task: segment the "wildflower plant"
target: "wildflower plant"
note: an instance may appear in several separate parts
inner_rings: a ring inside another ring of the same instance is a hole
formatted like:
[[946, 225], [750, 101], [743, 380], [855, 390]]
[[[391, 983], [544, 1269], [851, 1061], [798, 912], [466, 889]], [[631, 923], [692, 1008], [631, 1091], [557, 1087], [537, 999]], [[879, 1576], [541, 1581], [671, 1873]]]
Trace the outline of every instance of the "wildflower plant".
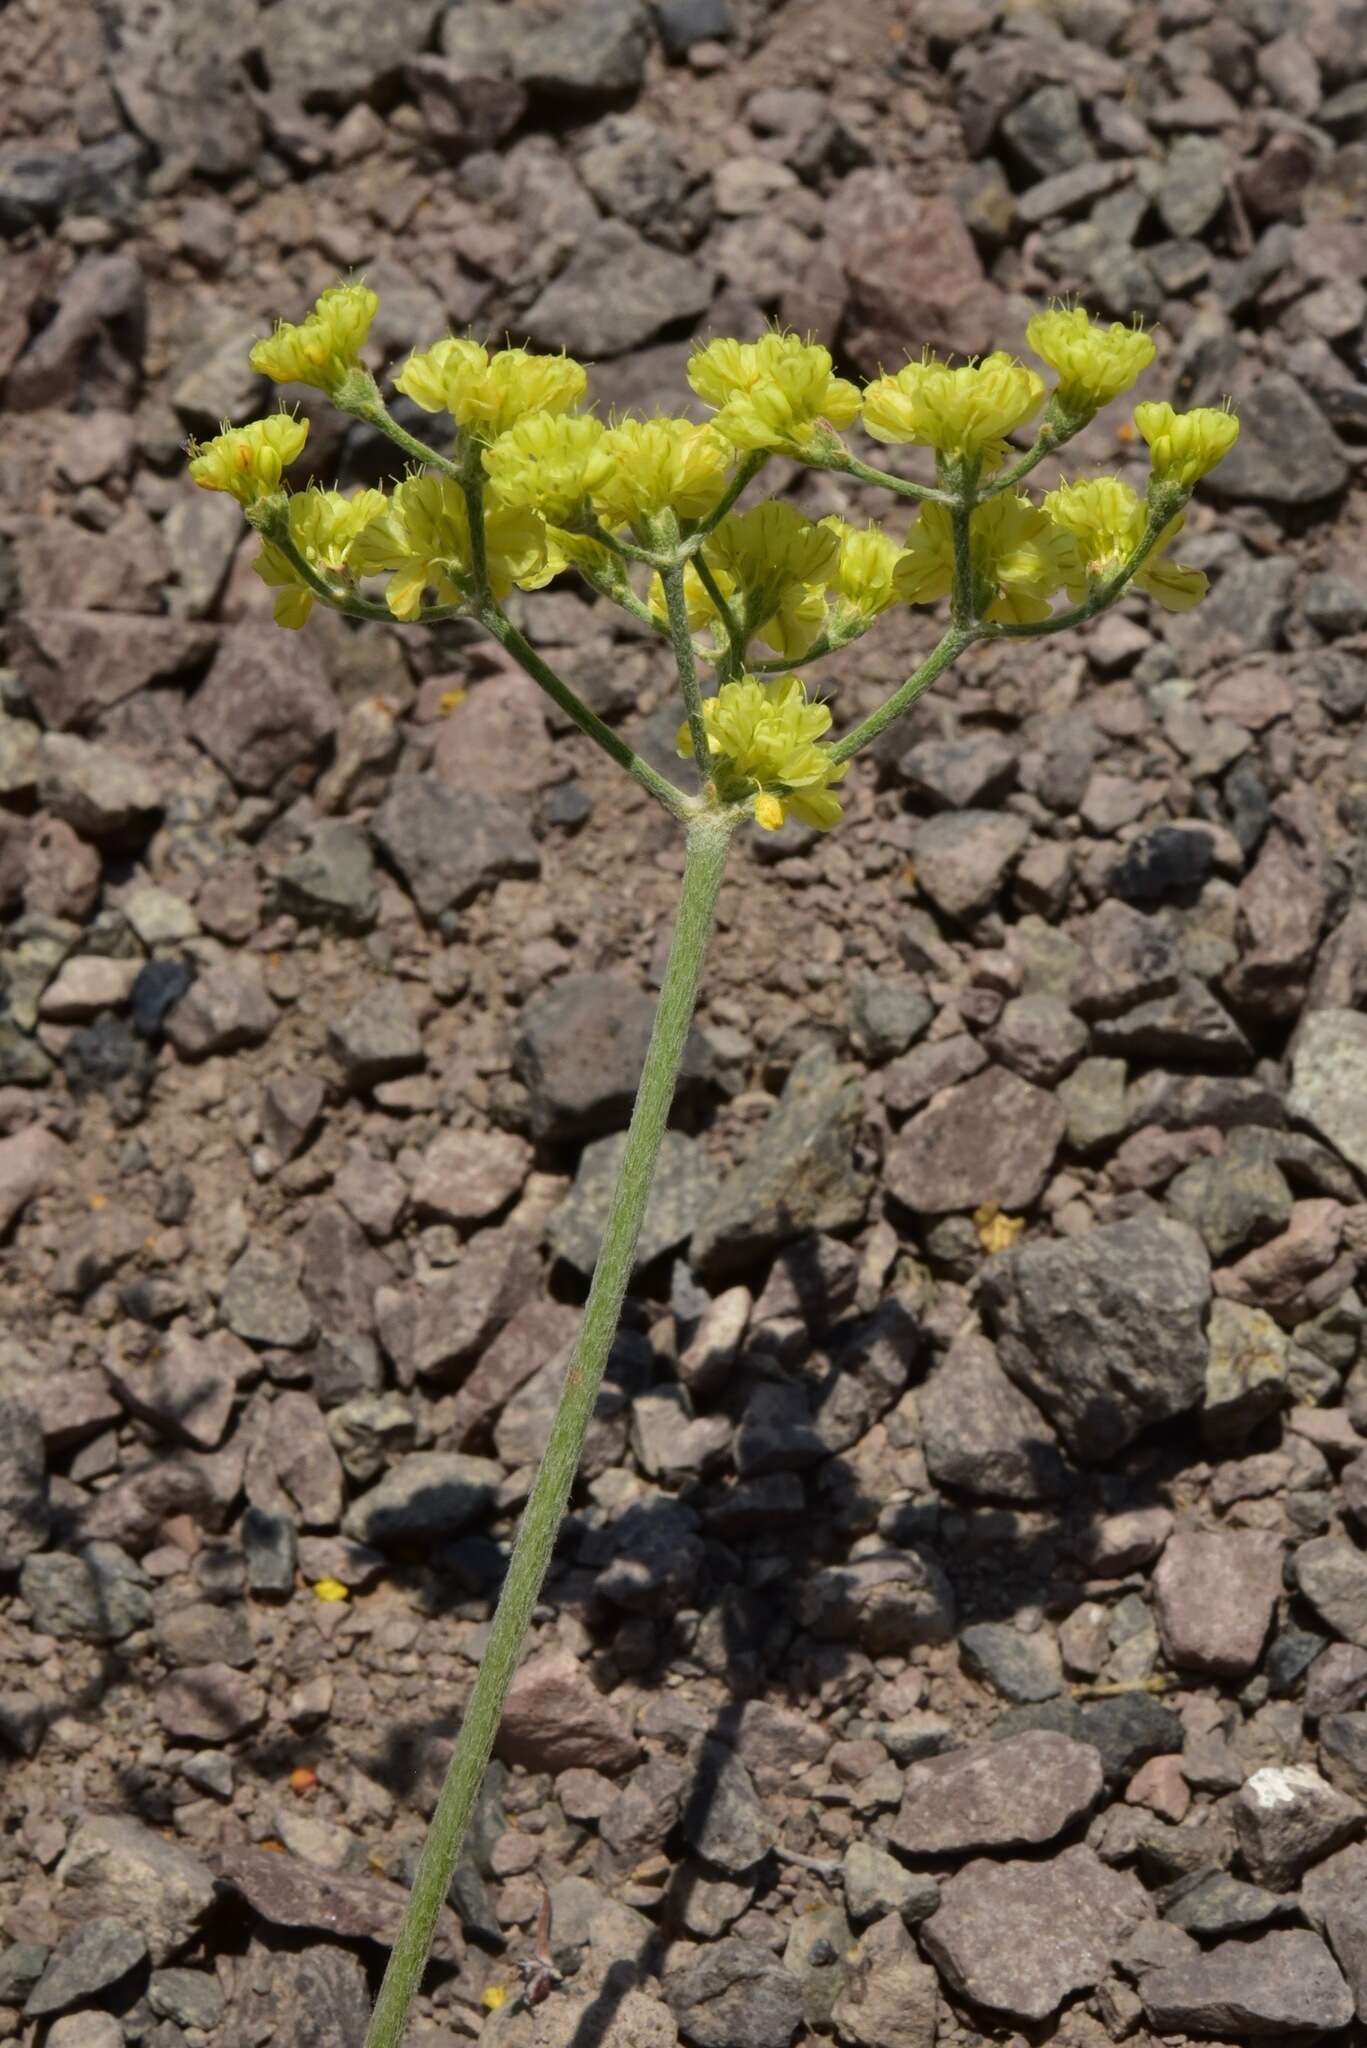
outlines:
[[[972, 646], [1058, 634], [1098, 615], [1133, 588], [1178, 611], [1200, 601], [1206, 578], [1170, 559], [1192, 487], [1234, 445], [1239, 425], [1230, 411], [1139, 404], [1134, 424], [1152, 453], [1145, 495], [1116, 476], [1065, 479], [1035, 498], [1026, 481], [1149, 366], [1155, 345], [1139, 328], [1094, 323], [1081, 308], [1055, 307], [1030, 320], [1029, 346], [1053, 379], [1000, 351], [955, 366], [926, 354], [861, 386], [837, 375], [827, 349], [788, 333], [711, 340], [690, 357], [687, 380], [712, 417], [601, 418], [590, 408], [588, 372], [571, 359], [447, 336], [412, 354], [392, 382], [436, 423], [429, 443], [393, 418], [361, 356], [378, 301], [360, 282], [325, 290], [303, 322], [281, 325], [250, 352], [253, 366], [279, 383], [306, 383], [396, 443], [411, 467], [390, 490], [290, 489], [284, 473], [304, 454], [308, 424], [284, 410], [190, 448], [193, 481], [235, 496], [262, 542], [255, 570], [274, 591], [277, 622], [298, 629], [318, 602], [352, 618], [422, 625], [463, 618], [487, 630], [577, 727], [677, 821], [686, 839], [681, 904], [613, 1203], [581, 1330], [370, 2030], [370, 2048], [398, 2048], [568, 1498], [624, 1297], [693, 1010], [731, 839], [739, 826], [774, 830], [790, 817], [822, 832], [839, 826], [842, 782], [853, 759]], [[541, 657], [504, 608], [511, 590], [536, 590], [561, 574], [576, 575], [671, 647], [680, 691], [679, 783], [640, 758]], [[892, 607], [942, 604], [948, 611], [935, 648], [872, 714], [835, 737], [836, 714], [800, 672], [863, 636]], [[888, 491], [893, 520], [857, 528], [836, 517], [813, 521], [777, 497], [738, 507], [773, 455]], [[864, 462], [843, 436], [858, 424], [878, 443], [933, 450], [936, 480], [927, 486]]]

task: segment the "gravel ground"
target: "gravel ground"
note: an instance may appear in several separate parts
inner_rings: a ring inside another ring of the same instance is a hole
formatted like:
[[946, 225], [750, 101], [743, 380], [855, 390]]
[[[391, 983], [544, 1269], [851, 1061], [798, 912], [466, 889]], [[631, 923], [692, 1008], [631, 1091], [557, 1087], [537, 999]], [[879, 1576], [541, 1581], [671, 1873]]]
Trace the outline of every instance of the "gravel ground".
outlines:
[[[852, 774], [840, 830], [748, 841], [738, 854], [634, 1295], [412, 2039], [418, 2048], [800, 2048], [1301, 2037], [1367, 2023], [1367, 1005], [1367, 489], [1367, 9], [1360, 0], [843, 0], [391, 0], [381, 9], [299, 0], [13, 0], [0, 11], [0, 600], [0, 1742], [0, 2036], [62, 2048], [356, 2048], [575, 1329], [663, 957], [681, 857], [671, 826], [465, 630], [274, 629], [235, 506], [187, 486], [182, 443], [270, 402], [244, 362], [248, 341], [354, 267], [382, 293], [377, 361], [455, 326], [592, 357], [603, 407], [681, 406], [689, 337], [780, 320], [828, 339], [853, 374], [920, 350], [1020, 346], [1030, 306], [1058, 292], [1157, 323], [1160, 357], [1138, 395], [1240, 404], [1243, 439], [1192, 509], [1184, 555], [1214, 586], [1186, 617], [1128, 604], [1068, 643], [978, 651]], [[666, 762], [677, 714], [658, 647], [560, 587], [525, 601], [527, 631], [636, 747]], [[841, 725], [872, 708], [933, 638], [929, 617], [904, 613], [822, 671]], [[319, 476], [374, 481], [384, 456], [306, 395]], [[886, 513], [858, 489], [777, 470], [808, 512]], [[547, 1896], [557, 1986], [537, 2004], [519, 1994]], [[1133, 440], [1103, 419], [1080, 459], [1140, 475]]]

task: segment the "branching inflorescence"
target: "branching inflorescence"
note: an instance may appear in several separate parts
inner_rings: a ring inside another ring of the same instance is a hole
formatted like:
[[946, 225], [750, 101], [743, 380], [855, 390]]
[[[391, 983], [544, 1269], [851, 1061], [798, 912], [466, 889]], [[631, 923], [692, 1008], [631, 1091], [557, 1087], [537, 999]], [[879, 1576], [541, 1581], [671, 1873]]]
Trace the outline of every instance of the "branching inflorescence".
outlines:
[[[748, 342], [716, 338], [690, 357], [687, 380], [713, 417], [602, 420], [587, 408], [587, 371], [573, 359], [448, 337], [412, 354], [393, 383], [416, 407], [450, 422], [445, 449], [425, 444], [394, 419], [360, 357], [378, 301], [363, 283], [327, 289], [309, 316], [254, 346], [252, 366], [277, 381], [309, 384], [398, 443], [412, 468], [390, 491], [287, 490], [282, 475], [304, 452], [308, 424], [283, 411], [191, 449], [194, 481], [236, 495], [263, 542], [254, 567], [274, 590], [277, 622], [302, 627], [316, 600], [351, 616], [423, 624], [462, 616], [484, 625], [587, 733], [683, 821], [710, 805], [774, 830], [790, 815], [823, 830], [842, 816], [835, 789], [849, 759], [974, 642], [1059, 632], [1099, 613], [1133, 586], [1173, 611], [1199, 602], [1207, 579], [1169, 559], [1193, 485], [1234, 445], [1239, 423], [1229, 411], [1140, 404], [1134, 420], [1153, 457], [1146, 497], [1115, 475], [1061, 483], [1035, 501], [1020, 486], [1149, 366], [1155, 345], [1139, 327], [1095, 324], [1081, 308], [1052, 308], [1029, 321], [1028, 343], [1057, 383], [1000, 351], [955, 367], [927, 355], [860, 387], [835, 374], [828, 349], [776, 330]], [[535, 654], [502, 607], [511, 589], [537, 589], [570, 571], [673, 644], [683, 700], [679, 752], [700, 764], [702, 792], [687, 794], [633, 754]], [[889, 606], [949, 600], [949, 620], [937, 649], [871, 719], [833, 743], [831, 714], [796, 671], [860, 638]], [[737, 510], [737, 501], [773, 454], [883, 487], [916, 507], [906, 532], [808, 518], [780, 498]], [[933, 449], [937, 483], [926, 486], [858, 459], [841, 435], [858, 423], [877, 442]], [[1013, 462], [1010, 436], [1037, 421], [1032, 445]], [[712, 669], [717, 689], [704, 697], [700, 669]]]
[[[1169, 558], [1192, 486], [1232, 448], [1239, 428], [1231, 412], [1141, 403], [1134, 424], [1152, 452], [1146, 496], [1115, 475], [1062, 482], [1037, 501], [1021, 489], [1032, 472], [1134, 383], [1155, 352], [1140, 329], [1097, 325], [1079, 308], [1054, 308], [1029, 322], [1029, 346], [1057, 383], [1001, 352], [955, 367], [927, 356], [860, 388], [835, 374], [828, 350], [787, 333], [711, 341], [689, 359], [688, 382], [713, 417], [602, 420], [587, 409], [588, 373], [573, 360], [447, 337], [412, 355], [393, 382], [414, 406], [449, 423], [434, 448], [394, 419], [360, 358], [378, 302], [363, 283], [326, 290], [307, 319], [255, 345], [252, 365], [275, 381], [309, 384], [398, 444], [411, 468], [391, 490], [286, 489], [283, 473], [304, 454], [308, 423], [282, 411], [190, 449], [194, 482], [235, 495], [262, 541], [256, 571], [273, 590], [280, 625], [303, 627], [316, 601], [360, 620], [474, 620], [495, 637], [569, 718], [682, 823], [687, 842], [679, 912], [611, 1209], [583, 1320], [370, 2028], [367, 2048], [399, 2048], [572, 1486], [628, 1283], [687, 1036], [733, 828], [746, 819], [769, 831], [791, 816], [822, 831], [838, 823], [847, 764], [974, 643], [1055, 634], [1100, 613], [1133, 586], [1174, 611], [1197, 603], [1207, 581]], [[533, 590], [571, 571], [672, 646], [681, 694], [678, 754], [695, 762], [697, 784], [685, 791], [637, 755], [534, 650], [503, 607], [512, 589]], [[874, 713], [833, 741], [830, 707], [811, 696], [799, 670], [860, 638], [889, 607], [948, 602], [948, 623], [931, 653]], [[740, 498], [774, 455], [884, 488], [915, 508], [905, 531], [809, 518], [780, 498], [739, 509]], [[926, 486], [864, 462], [841, 436], [858, 422], [876, 442], [933, 449], [936, 482]], [[1010, 437], [1035, 421], [1034, 441], [1014, 459]]]

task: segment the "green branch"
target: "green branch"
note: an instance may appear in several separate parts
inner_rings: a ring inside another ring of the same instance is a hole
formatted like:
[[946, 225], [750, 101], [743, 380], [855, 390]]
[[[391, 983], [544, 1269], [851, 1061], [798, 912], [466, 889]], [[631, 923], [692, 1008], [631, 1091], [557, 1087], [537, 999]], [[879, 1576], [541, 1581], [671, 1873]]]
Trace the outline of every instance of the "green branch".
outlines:
[[951, 625], [924, 663], [886, 703], [831, 748], [836, 762], [846, 761], [872, 742], [890, 725], [902, 716], [975, 639], [982, 637], [984, 629], [969, 629]]
[[702, 699], [697, 673], [696, 654], [689, 625], [684, 587], [684, 565], [678, 563], [661, 572], [670, 634], [697, 770], [705, 784], [708, 778], [711, 749], [702, 710]]
[[729, 657], [720, 679], [724, 681], [745, 674], [747, 658], [747, 641], [743, 625], [717, 583], [715, 576], [703, 553], [699, 552], [693, 559], [693, 567], [716, 612], [727, 642]]

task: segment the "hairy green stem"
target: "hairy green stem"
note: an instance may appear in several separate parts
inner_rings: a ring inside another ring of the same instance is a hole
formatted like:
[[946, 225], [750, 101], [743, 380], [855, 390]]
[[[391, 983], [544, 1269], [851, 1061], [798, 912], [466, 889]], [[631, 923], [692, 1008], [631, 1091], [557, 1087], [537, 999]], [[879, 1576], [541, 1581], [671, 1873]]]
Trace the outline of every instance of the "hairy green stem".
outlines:
[[423, 1849], [405, 1915], [380, 1989], [365, 2048], [400, 2048], [494, 1741], [511, 1681], [555, 1545], [618, 1323], [693, 1013], [734, 820], [715, 811], [697, 815], [689, 828], [681, 898], [674, 935], [610, 1214], [581, 1326], [541, 1463], [527, 1503], [485, 1649]]
[[860, 481], [891, 490], [898, 495], [920, 501], [948, 503], [953, 502], [951, 494], [937, 488], [922, 485], [864, 463], [846, 452], [843, 459], [813, 462], [811, 466], [825, 468], [841, 474], [846, 474]]
[[632, 776], [634, 780], [676, 817], [687, 820], [694, 810], [686, 794], [639, 756], [585, 704], [536, 651], [496, 604], [489, 600], [479, 614], [480, 622], [570, 719], [588, 737]]
[[702, 710], [702, 699], [697, 673], [696, 656], [687, 615], [683, 564], [679, 563], [661, 572], [670, 634], [698, 774], [707, 781], [711, 749]]
[[832, 752], [836, 762], [847, 760], [874, 740], [888, 726], [900, 718], [977, 637], [981, 637], [981, 630], [951, 626], [925, 661], [891, 698], [834, 746]]
[[746, 671], [746, 636], [740, 619], [717, 583], [715, 576], [703, 553], [699, 552], [693, 559], [693, 567], [716, 612], [727, 641], [728, 652], [719, 680], [724, 681], [739, 678]]

